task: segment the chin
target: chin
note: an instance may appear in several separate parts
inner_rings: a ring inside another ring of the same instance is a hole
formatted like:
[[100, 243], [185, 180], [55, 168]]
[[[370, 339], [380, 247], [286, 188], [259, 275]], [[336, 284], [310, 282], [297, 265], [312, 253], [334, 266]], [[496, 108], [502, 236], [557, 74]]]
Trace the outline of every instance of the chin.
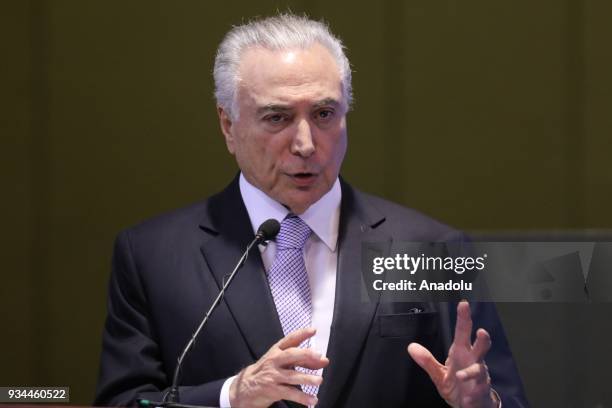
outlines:
[[[294, 214], [298, 215], [306, 211], [310, 206], [318, 201], [323, 195], [318, 195], [316, 196], [311, 196], [306, 199], [297, 200], [291, 201], [291, 204], [289, 206]], [[296, 210], [300, 210], [299, 212]]]

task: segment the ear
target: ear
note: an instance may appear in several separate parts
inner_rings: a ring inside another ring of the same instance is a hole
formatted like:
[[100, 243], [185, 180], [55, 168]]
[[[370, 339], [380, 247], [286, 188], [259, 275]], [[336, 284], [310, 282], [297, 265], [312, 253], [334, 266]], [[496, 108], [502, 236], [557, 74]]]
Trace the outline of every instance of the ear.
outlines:
[[235, 151], [234, 146], [234, 139], [233, 135], [232, 130], [233, 123], [231, 118], [227, 111], [224, 110], [221, 106], [217, 106], [217, 111], [219, 119], [220, 127], [225, 139], [228, 150], [233, 155]]

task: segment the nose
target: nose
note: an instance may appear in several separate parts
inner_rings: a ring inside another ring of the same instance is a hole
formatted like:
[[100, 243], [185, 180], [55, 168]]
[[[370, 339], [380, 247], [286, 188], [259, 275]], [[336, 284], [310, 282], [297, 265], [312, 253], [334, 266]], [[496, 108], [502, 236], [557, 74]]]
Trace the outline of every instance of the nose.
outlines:
[[315, 147], [313, 141], [310, 123], [306, 120], [301, 120], [297, 125], [297, 132], [292, 142], [291, 147], [291, 152], [294, 154], [299, 155], [305, 158], [311, 156], [315, 151]]

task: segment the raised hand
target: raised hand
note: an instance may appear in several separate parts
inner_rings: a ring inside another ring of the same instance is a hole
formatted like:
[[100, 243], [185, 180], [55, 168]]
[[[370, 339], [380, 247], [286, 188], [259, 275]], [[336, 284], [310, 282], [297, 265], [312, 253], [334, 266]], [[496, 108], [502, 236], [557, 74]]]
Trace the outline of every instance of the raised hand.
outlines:
[[407, 349], [413, 360], [426, 371], [432, 380], [442, 398], [451, 406], [457, 408], [481, 408], [498, 407], [500, 402], [491, 388], [489, 374], [484, 359], [491, 346], [491, 338], [485, 329], [479, 329], [476, 334], [476, 340], [472, 346], [471, 341], [472, 323], [469, 305], [467, 301], [463, 301], [458, 304], [457, 311], [457, 320], [454, 339], [444, 365], [438, 362], [428, 349], [417, 343], [411, 343]]

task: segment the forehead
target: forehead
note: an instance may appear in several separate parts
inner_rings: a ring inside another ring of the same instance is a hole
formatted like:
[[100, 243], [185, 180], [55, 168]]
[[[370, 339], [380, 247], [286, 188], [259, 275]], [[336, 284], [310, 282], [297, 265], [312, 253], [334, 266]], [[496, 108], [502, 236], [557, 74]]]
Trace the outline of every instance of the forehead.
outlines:
[[341, 103], [343, 99], [342, 84], [339, 68], [329, 51], [320, 44], [315, 43], [312, 47], [304, 49], [299, 48], [280, 51], [275, 51], [259, 47], [248, 49], [243, 53], [239, 69], [239, 79], [238, 90], [240, 103], [250, 100], [258, 104], [305, 102], [311, 101], [334, 100]]

